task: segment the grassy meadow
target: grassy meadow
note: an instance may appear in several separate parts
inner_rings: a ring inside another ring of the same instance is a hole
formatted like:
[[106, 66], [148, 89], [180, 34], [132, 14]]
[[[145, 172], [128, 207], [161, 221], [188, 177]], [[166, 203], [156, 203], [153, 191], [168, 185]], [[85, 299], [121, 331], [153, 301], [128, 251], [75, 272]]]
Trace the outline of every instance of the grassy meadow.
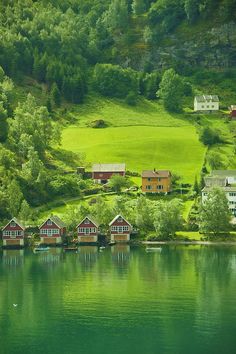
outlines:
[[[66, 150], [85, 154], [88, 166], [96, 162], [104, 163], [115, 162], [125, 162], [128, 170], [140, 173], [144, 169], [168, 169], [182, 177], [182, 181], [186, 183], [193, 183], [195, 176], [199, 174], [203, 161], [206, 148], [199, 142], [196, 130], [191, 121], [192, 119], [191, 114], [189, 119], [182, 115], [172, 115], [166, 112], [160, 103], [143, 100], [136, 107], [130, 107], [116, 100], [105, 100], [96, 98], [93, 102], [91, 98], [85, 105], [77, 106], [73, 113], [76, 118], [76, 124], [70, 125], [65, 128], [62, 133], [62, 148]], [[103, 119], [108, 125], [106, 128], [98, 129], [88, 127], [89, 123], [97, 119]]]

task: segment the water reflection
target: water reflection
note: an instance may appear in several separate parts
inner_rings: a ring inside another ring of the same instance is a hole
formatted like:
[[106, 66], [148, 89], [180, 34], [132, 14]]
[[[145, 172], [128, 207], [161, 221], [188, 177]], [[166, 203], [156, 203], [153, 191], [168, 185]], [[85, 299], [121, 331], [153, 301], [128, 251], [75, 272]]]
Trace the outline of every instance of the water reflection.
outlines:
[[98, 247], [96, 246], [92, 246], [92, 245], [90, 246], [80, 246], [78, 249], [78, 258], [81, 265], [85, 267], [89, 267], [93, 266], [96, 262], [98, 258]]
[[[1, 346], [0, 353], [23, 354], [40, 354], [44, 347], [44, 353], [56, 354], [62, 352], [73, 354], [79, 353], [94, 354], [121, 354], [127, 353], [148, 354], [159, 353], [164, 354], [235, 353], [236, 313], [235, 301], [236, 287], [236, 249], [232, 247], [213, 247], [193, 246], [163, 247], [162, 252], [145, 253], [145, 248], [131, 248], [127, 245], [117, 245], [101, 251], [95, 246], [81, 246], [77, 253], [62, 253], [61, 249], [56, 248], [47, 253], [36, 255], [27, 251], [5, 251], [0, 262], [0, 334]], [[14, 254], [23, 259], [24, 267], [16, 265], [18, 261], [12, 259], [9, 268], [7, 259]], [[14, 302], [18, 304], [17, 308], [13, 307]]]
[[130, 258], [130, 245], [121, 244], [117, 244], [111, 247], [111, 253], [112, 259], [115, 263], [120, 264], [126, 264], [129, 262]]
[[24, 261], [24, 250], [22, 249], [18, 250], [3, 250], [2, 261], [2, 263], [6, 266], [14, 267], [17, 266], [23, 265]]
[[51, 250], [39, 252], [34, 254], [35, 258], [36, 256], [38, 261], [39, 262], [46, 265], [51, 265], [60, 263], [63, 257], [63, 252], [62, 248], [58, 247], [55, 247], [51, 248], [49, 249]]

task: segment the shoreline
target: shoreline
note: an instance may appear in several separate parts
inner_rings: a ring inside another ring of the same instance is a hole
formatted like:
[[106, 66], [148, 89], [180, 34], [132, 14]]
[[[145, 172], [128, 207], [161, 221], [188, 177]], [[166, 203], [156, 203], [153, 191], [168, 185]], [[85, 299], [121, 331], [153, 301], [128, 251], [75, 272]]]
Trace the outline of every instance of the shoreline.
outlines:
[[227, 245], [236, 246], [236, 242], [234, 241], [183, 241], [174, 240], [170, 241], [142, 241], [142, 244], [145, 245], [220, 245]]

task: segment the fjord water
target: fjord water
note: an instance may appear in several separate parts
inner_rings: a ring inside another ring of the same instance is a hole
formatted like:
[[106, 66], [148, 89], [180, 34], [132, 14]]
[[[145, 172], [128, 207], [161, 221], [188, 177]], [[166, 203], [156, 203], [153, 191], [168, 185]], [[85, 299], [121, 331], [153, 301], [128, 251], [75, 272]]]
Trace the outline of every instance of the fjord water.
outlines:
[[166, 246], [159, 252], [146, 253], [143, 247], [132, 248], [120, 245], [108, 248], [101, 252], [95, 247], [80, 247], [79, 253], [64, 253], [60, 248], [52, 249], [46, 253], [36, 254], [22, 250], [4, 250], [0, 257], [0, 354], [59, 353], [111, 354], [202, 353], [236, 353], [236, 248], [228, 246]]

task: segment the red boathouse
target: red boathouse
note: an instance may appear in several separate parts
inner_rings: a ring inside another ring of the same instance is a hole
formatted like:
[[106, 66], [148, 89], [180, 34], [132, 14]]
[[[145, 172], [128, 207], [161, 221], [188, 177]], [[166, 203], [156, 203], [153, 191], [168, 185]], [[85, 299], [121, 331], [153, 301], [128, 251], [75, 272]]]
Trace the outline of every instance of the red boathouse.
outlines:
[[3, 247], [4, 246], [21, 247], [25, 246], [24, 245], [25, 227], [15, 218], [13, 218], [2, 230]]
[[111, 242], [129, 242], [130, 240], [130, 235], [132, 230], [132, 226], [131, 225], [125, 218], [120, 215], [118, 215], [110, 222], [109, 226], [110, 232], [110, 238]]
[[57, 216], [55, 215], [50, 217], [45, 221], [44, 221], [42, 225], [39, 226], [40, 234], [40, 239], [42, 244], [61, 244], [63, 236], [65, 236], [66, 231], [66, 227], [65, 223]]
[[98, 241], [99, 225], [92, 217], [88, 216], [87, 216], [78, 224], [77, 228], [78, 238], [78, 242], [83, 243], [95, 243]]

